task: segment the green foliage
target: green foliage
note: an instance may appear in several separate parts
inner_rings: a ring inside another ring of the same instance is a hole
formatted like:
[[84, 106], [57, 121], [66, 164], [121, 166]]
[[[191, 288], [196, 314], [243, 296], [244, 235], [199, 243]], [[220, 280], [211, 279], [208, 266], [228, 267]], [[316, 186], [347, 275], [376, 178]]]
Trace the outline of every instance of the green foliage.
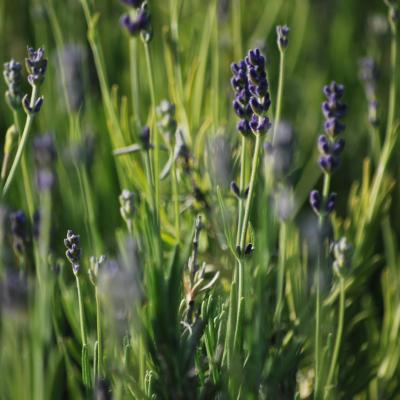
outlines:
[[[0, 399], [11, 399], [256, 399], [400, 399], [400, 284], [398, 159], [399, 142], [397, 1], [225, 0], [191, 1], [178, 0], [148, 1], [152, 27], [132, 37], [117, 21], [127, 10], [133, 19], [137, 13], [116, 0], [33, 0], [0, 0], [0, 56], [4, 63], [12, 58], [24, 64], [27, 46], [44, 47], [49, 66], [39, 92], [27, 83], [25, 70], [18, 89], [32, 94], [30, 107], [43, 94], [43, 106], [34, 112], [0, 101], [1, 194], [0, 209]], [[276, 144], [279, 127], [277, 123], [266, 136], [243, 138], [236, 128], [230, 66], [256, 46], [266, 55], [272, 105], [268, 115], [272, 123], [282, 121], [292, 126], [294, 138], [289, 168], [279, 172], [264, 146], [266, 141]], [[317, 164], [316, 140], [322, 129], [322, 86], [333, 79], [346, 85], [346, 145], [338, 172], [323, 178]], [[339, 194], [335, 213], [317, 219], [307, 201], [311, 189], [324, 185], [324, 200], [330, 186]], [[358, 60], [367, 55], [375, 58], [380, 72], [372, 97], [358, 79]], [[35, 153], [34, 138], [46, 132], [52, 132], [58, 158], [48, 165]], [[276, 44], [275, 25], [290, 26], [287, 50]], [[62, 244], [69, 228], [80, 235], [80, 251]], [[10, 221], [10, 215], [20, 209], [27, 214], [22, 234]], [[379, 124], [368, 119], [370, 111], [366, 97], [376, 99]], [[38, 173], [56, 178], [44, 187], [38, 184]], [[161, 102], [166, 112], [155, 112]], [[237, 189], [230, 190], [231, 181], [235, 181]]]

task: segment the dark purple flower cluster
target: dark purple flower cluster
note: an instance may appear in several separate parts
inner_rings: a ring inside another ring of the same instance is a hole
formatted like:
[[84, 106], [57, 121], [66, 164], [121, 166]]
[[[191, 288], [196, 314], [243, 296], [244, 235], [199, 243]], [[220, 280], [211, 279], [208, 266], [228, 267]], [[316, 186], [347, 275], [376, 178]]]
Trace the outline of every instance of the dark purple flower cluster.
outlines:
[[67, 249], [66, 254], [67, 259], [71, 264], [74, 272], [76, 275], [79, 271], [79, 265], [81, 257], [80, 240], [80, 236], [75, 234], [72, 230], [67, 230], [67, 236], [64, 240], [64, 244]]
[[268, 88], [268, 84], [266, 72], [266, 60], [258, 48], [249, 51], [245, 59], [231, 65], [233, 75], [231, 82], [235, 95], [235, 99], [233, 102], [233, 107], [237, 115], [241, 119], [237, 125], [237, 129], [245, 136], [249, 136], [251, 132], [254, 134], [265, 134], [271, 126], [269, 119], [266, 115], [271, 103]]
[[127, 13], [121, 16], [120, 21], [121, 25], [128, 30], [130, 35], [135, 36], [142, 34], [142, 37], [147, 41], [149, 41], [151, 37], [151, 17], [150, 13], [148, 9], [148, 5], [146, 1], [134, 0], [123, 0], [122, 2], [127, 5], [136, 9], [137, 11], [135, 18], [132, 18], [131, 14]]
[[336, 83], [337, 82], [332, 82], [331, 84], [324, 87], [324, 93], [327, 99], [327, 100], [322, 103], [322, 109], [325, 119], [324, 127], [325, 133], [318, 138], [318, 148], [321, 154], [319, 161], [320, 166], [323, 171], [327, 173], [331, 173], [338, 167], [340, 159], [340, 155], [344, 148], [345, 142], [343, 138], [339, 138], [338, 135], [344, 131], [345, 126], [340, 120], [346, 115], [346, 106], [340, 101], [344, 93], [344, 86]]
[[34, 141], [34, 150], [35, 160], [37, 168], [37, 183], [39, 191], [50, 190], [54, 186], [55, 182], [54, 163], [57, 157], [54, 143], [53, 138], [51, 134], [47, 134], [40, 136], [36, 137]]
[[22, 73], [22, 67], [20, 63], [12, 59], [8, 62], [4, 64], [4, 69], [3, 73], [5, 81], [7, 86], [7, 90], [5, 94], [8, 105], [13, 109], [18, 110], [21, 106], [21, 101], [23, 96], [22, 89], [22, 79], [23, 81]]
[[288, 45], [288, 38], [290, 30], [288, 26], [286, 25], [280, 26], [282, 25], [278, 25], [276, 28], [277, 36], [277, 40], [278, 48], [282, 51], [286, 49]]
[[359, 77], [364, 87], [364, 88], [368, 103], [368, 117], [369, 121], [373, 126], [377, 126], [379, 122], [377, 114], [378, 103], [376, 97], [376, 83], [378, 75], [377, 68], [376, 64], [373, 58], [368, 57], [362, 58], [359, 62]]
[[[344, 131], [345, 126], [340, 120], [345, 116], [347, 108], [341, 101], [344, 93], [344, 86], [334, 82], [324, 87], [323, 91], [327, 99], [322, 104], [322, 109], [325, 119], [324, 127], [325, 133], [318, 138], [318, 148], [321, 155], [319, 159], [319, 165], [325, 174], [330, 174], [338, 167], [340, 160], [340, 155], [344, 149], [345, 143], [343, 138], [337, 137]], [[310, 204], [318, 216], [321, 211], [325, 213], [331, 213], [334, 208], [337, 195], [333, 192], [326, 196], [328, 197], [323, 199], [318, 191], [314, 190], [310, 193]]]

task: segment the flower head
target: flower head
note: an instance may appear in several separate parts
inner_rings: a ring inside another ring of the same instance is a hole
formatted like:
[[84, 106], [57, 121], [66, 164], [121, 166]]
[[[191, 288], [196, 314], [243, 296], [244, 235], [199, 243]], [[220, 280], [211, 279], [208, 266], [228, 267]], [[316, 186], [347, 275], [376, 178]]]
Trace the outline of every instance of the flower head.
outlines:
[[28, 47], [28, 56], [25, 60], [28, 73], [28, 81], [32, 87], [38, 86], [42, 84], [44, 80], [47, 67], [47, 60], [45, 57], [45, 52], [43, 48], [39, 48], [36, 50], [33, 48]]
[[22, 72], [22, 67], [20, 63], [12, 59], [8, 62], [4, 64], [4, 69], [3, 73], [5, 81], [7, 86], [7, 90], [5, 94], [6, 100], [8, 104], [12, 109], [17, 110], [21, 107], [21, 103], [23, 95], [22, 88], [22, 79], [23, 81]]
[[233, 107], [240, 120], [236, 127], [243, 135], [248, 136], [251, 132], [255, 134], [265, 134], [271, 125], [269, 120], [266, 114], [269, 109], [271, 103], [269, 94], [267, 77], [265, 68], [266, 64], [266, 60], [258, 48], [249, 51], [245, 59], [231, 65], [233, 76], [231, 79], [231, 84], [235, 93], [235, 98], [233, 102]]
[[68, 260], [71, 264], [75, 275], [79, 272], [81, 256], [80, 240], [80, 236], [76, 234], [71, 230], [68, 230], [66, 238], [64, 240], [64, 244], [67, 249], [66, 253], [65, 253]]
[[288, 26], [286, 25], [280, 26], [282, 25], [278, 25], [276, 28], [277, 36], [277, 42], [279, 50], [282, 51], [286, 50], [286, 49], [288, 45], [288, 38], [290, 30]]

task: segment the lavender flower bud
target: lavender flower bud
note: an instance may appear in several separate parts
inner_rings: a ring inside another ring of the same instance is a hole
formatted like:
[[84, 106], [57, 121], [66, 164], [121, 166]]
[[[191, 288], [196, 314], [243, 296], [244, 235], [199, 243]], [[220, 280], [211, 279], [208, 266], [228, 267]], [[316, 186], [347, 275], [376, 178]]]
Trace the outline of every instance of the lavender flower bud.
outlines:
[[139, 136], [139, 138], [142, 144], [143, 148], [147, 151], [149, 151], [152, 147], [150, 140], [150, 128], [147, 126], [145, 126]]
[[287, 25], [280, 26], [279, 24], [276, 28], [277, 36], [277, 41], [278, 47], [280, 51], [285, 51], [288, 45], [288, 38], [290, 30]]
[[32, 87], [39, 86], [42, 84], [45, 78], [45, 74], [47, 67], [47, 60], [45, 57], [45, 52], [43, 48], [40, 48], [36, 50], [28, 47], [28, 57], [25, 59], [26, 63], [26, 67], [28, 72], [28, 81]]
[[151, 24], [151, 17], [148, 8], [147, 2], [143, 2], [138, 10], [136, 16], [133, 20], [129, 14], [124, 14], [120, 19], [120, 24], [128, 31], [131, 36], [137, 36], [141, 34], [144, 41], [148, 43], [151, 39], [152, 29]]
[[75, 275], [79, 272], [81, 256], [80, 240], [80, 236], [75, 234], [72, 230], [67, 230], [67, 236], [64, 240], [64, 244], [67, 249], [66, 253], [65, 253], [68, 260], [71, 264]]
[[254, 113], [250, 122], [250, 126], [254, 134], [258, 134], [262, 135], [264, 134], [270, 129], [271, 125], [270, 121], [268, 117], [259, 117], [256, 115]]
[[40, 110], [44, 100], [44, 99], [43, 95], [36, 99], [36, 100], [32, 107], [30, 103], [31, 102], [27, 94], [26, 93], [22, 100], [22, 105], [26, 114], [28, 115], [32, 115], [37, 114]]
[[240, 190], [238, 186], [235, 181], [232, 181], [230, 185], [231, 190], [235, 196], [239, 199], [240, 199], [240, 194], [241, 196]]
[[317, 215], [319, 215], [321, 208], [321, 197], [318, 191], [316, 190], [314, 190], [310, 192], [309, 200], [312, 208]]
[[3, 73], [7, 88], [5, 95], [7, 103], [12, 109], [17, 110], [21, 107], [21, 103], [23, 95], [22, 90], [22, 67], [20, 63], [12, 59], [8, 62], [4, 64], [4, 69]]
[[325, 207], [327, 213], [329, 214], [334, 210], [336, 202], [337, 195], [335, 192], [331, 192], [333, 193], [330, 193], [327, 199]]
[[13, 247], [16, 254], [20, 256], [23, 256], [26, 247], [27, 237], [27, 219], [25, 213], [20, 210], [15, 212], [10, 215], [11, 229], [12, 236], [13, 240]]

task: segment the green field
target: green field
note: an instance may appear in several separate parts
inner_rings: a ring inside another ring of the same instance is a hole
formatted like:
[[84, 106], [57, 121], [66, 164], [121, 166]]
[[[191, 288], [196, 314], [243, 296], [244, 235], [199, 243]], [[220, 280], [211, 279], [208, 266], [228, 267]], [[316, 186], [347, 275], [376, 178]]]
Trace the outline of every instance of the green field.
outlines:
[[398, 183], [400, 168], [399, 54], [400, 2], [389, 0], [0, 0], [0, 58], [4, 64], [0, 101], [0, 400], [91, 399], [219, 399], [330, 399], [385, 400], [400, 399], [400, 194]]

